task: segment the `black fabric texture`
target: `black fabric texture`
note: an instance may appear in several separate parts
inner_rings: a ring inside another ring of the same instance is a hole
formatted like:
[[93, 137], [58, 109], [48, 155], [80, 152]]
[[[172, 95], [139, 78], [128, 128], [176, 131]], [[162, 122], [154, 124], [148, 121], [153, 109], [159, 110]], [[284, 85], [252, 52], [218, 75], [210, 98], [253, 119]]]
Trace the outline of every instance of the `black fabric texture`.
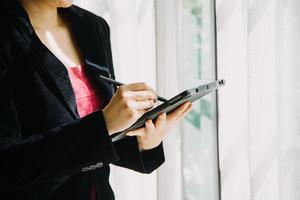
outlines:
[[[20, 4], [13, 0], [6, 6], [6, 12], [1, 14], [0, 49], [0, 199], [7, 200], [64, 200], [68, 199], [77, 200], [90, 200], [91, 183], [95, 182], [99, 200], [111, 200], [115, 198], [109, 183], [109, 165], [113, 164], [128, 168], [143, 173], [150, 173], [161, 165], [164, 161], [164, 157], [162, 145], [149, 151], [139, 152], [136, 137], [125, 139], [113, 144], [108, 133], [103, 115], [101, 110], [80, 119], [76, 105], [75, 97], [66, 68], [42, 43], [35, 33], [27, 14]], [[84, 58], [104, 68], [107, 72], [85, 64], [84, 66], [90, 79], [95, 86], [101, 93], [103, 107], [107, 105], [113, 95], [116, 88], [107, 83], [96, 81], [95, 76], [100, 75], [107, 75], [114, 78], [113, 65], [111, 51], [109, 26], [104, 19], [78, 7], [72, 6], [69, 8], [59, 9], [60, 14], [65, 15], [71, 24], [74, 37]], [[81, 169], [97, 164], [103, 162], [103, 167], [85, 172]]]

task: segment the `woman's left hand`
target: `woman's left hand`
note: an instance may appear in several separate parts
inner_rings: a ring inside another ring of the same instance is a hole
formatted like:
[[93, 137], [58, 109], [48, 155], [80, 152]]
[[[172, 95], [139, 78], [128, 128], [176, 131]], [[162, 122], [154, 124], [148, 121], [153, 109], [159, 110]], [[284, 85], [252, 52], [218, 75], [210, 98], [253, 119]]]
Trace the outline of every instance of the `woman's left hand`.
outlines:
[[174, 125], [174, 123], [183, 118], [188, 114], [192, 107], [192, 105], [190, 102], [186, 102], [167, 115], [164, 113], [160, 114], [158, 118], [156, 120], [154, 124], [152, 121], [153, 120], [149, 120], [145, 123], [145, 127], [134, 130], [126, 133], [127, 136], [137, 136], [137, 139], [140, 151], [149, 150], [159, 146], [169, 129]]

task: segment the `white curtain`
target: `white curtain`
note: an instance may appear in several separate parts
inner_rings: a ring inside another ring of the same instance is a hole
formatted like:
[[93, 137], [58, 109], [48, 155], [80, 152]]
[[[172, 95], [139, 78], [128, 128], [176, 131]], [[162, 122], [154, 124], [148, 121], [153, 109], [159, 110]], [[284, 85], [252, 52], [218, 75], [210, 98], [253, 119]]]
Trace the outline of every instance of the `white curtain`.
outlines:
[[220, 119], [219, 129], [220, 133], [221, 172], [222, 200], [300, 200], [300, 194], [300, 99], [300, 83], [298, 79], [300, 72], [300, 0], [217, 0], [218, 30], [218, 43], [219, 65], [218, 72], [219, 78], [227, 78], [227, 86], [220, 91], [219, 113]]
[[[83, 0], [75, 0], [75, 4], [105, 18], [109, 22], [111, 30], [111, 37], [114, 61], [114, 65], [116, 74], [116, 79], [122, 82], [128, 83], [137, 82], [146, 82], [154, 88], [156, 87], [156, 77], [155, 26], [155, 19], [154, 0], [91, 0], [87, 1]], [[112, 166], [111, 177], [111, 183], [117, 199], [126, 200], [155, 200], [157, 195], [156, 190], [156, 171], [150, 175], [145, 175], [118, 167]]]
[[[180, 65], [181, 59], [179, 54], [183, 52], [180, 49], [180, 44], [181, 40], [180, 36], [181, 4], [182, 0], [156, 0], [156, 14], [157, 58], [157, 74], [158, 92], [166, 97], [172, 97], [180, 91], [180, 76], [182, 76]], [[157, 187], [157, 200], [179, 200], [183, 199], [183, 194], [182, 189], [183, 185], [182, 180], [182, 158], [181, 153], [182, 149], [181, 140], [182, 130], [180, 126], [176, 126], [171, 132], [164, 141], [164, 149], [166, 161], [162, 167], [158, 170]]]

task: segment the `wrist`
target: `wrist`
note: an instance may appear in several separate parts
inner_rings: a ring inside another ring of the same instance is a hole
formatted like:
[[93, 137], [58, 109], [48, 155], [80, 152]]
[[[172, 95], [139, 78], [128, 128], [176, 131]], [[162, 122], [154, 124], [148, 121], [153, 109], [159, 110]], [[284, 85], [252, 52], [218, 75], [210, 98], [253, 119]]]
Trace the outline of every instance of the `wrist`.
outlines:
[[153, 143], [150, 144], [144, 143], [141, 141], [141, 138], [137, 137], [138, 150], [141, 152], [142, 152], [154, 149], [158, 146], [159, 146], [159, 145], [161, 142], [159, 144]]
[[116, 132], [112, 126], [110, 122], [111, 121], [108, 116], [107, 112], [103, 109], [102, 112], [103, 117], [105, 122], [107, 131], [109, 135], [112, 135]]

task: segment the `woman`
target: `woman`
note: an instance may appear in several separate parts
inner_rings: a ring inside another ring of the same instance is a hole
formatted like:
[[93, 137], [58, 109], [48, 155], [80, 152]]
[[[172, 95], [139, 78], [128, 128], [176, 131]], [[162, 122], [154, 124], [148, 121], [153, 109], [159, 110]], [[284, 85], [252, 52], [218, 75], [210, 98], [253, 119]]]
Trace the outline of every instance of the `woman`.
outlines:
[[[115, 199], [109, 183], [109, 163], [121, 166], [143, 173], [150, 173], [164, 162], [164, 155], [161, 141], [170, 127], [179, 119], [183, 118], [191, 108], [191, 103], [186, 103], [170, 114], [161, 114], [155, 122], [148, 120], [143, 128], [127, 133], [128, 137], [120, 141], [112, 143], [110, 136], [130, 126], [144, 113], [153, 107], [157, 99], [157, 95], [150, 87], [143, 83], [136, 83], [114, 88], [108, 83], [96, 82], [95, 75], [100, 74], [114, 78], [108, 25], [102, 18], [82, 9], [72, 5], [71, 0], [6, 0], [1, 13], [0, 54], [0, 199], [7, 200], [58, 200], [62, 199], [83, 200], [99, 199], [106, 200]], [[91, 66], [87, 64], [86, 59], [102, 67]]]

